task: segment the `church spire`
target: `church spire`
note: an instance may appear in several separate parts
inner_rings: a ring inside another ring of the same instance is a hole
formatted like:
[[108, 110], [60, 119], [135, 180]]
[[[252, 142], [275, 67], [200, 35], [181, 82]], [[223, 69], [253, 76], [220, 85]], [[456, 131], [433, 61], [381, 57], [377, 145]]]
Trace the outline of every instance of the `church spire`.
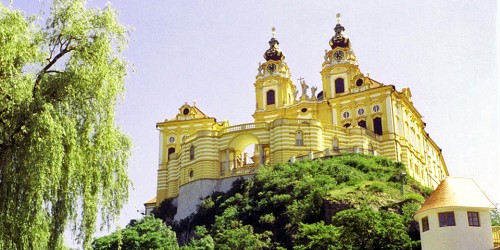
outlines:
[[337, 24], [334, 29], [335, 34], [331, 39], [329, 43], [331, 48], [334, 49], [338, 47], [345, 48], [350, 48], [351, 44], [349, 38], [344, 34], [345, 28], [340, 24], [341, 17], [340, 13], [337, 13]]
[[272, 37], [270, 41], [269, 42], [269, 48], [264, 54], [264, 59], [265, 57], [266, 61], [273, 60], [279, 61], [284, 60], [285, 57], [282, 52], [279, 48], [279, 42], [276, 38], [276, 28], [274, 27], [272, 27]]

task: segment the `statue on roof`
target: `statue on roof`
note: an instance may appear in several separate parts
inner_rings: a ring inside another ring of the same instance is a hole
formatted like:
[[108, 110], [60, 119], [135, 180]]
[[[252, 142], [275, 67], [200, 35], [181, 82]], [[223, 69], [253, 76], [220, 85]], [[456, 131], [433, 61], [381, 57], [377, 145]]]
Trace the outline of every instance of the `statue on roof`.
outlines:
[[306, 83], [304, 79], [302, 77], [300, 78], [299, 79], [302, 90], [302, 97], [308, 98], [307, 97], [307, 91], [309, 87]]
[[316, 94], [317, 88], [318, 87], [314, 86], [312, 87], [311, 88], [311, 99], [314, 99], [312, 100], [316, 99]]

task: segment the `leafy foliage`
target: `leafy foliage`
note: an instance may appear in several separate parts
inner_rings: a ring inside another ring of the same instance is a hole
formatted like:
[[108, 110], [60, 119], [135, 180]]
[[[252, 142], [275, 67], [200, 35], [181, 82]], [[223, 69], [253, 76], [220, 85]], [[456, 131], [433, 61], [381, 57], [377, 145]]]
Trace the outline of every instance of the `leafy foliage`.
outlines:
[[376, 211], [370, 208], [364, 207], [360, 209], [352, 209], [341, 211], [332, 218], [332, 224], [336, 226], [340, 232], [338, 240], [342, 249], [411, 249], [413, 243], [407, 233], [407, 226], [403, 223], [403, 219], [396, 214], [384, 211]]
[[158, 250], [167, 249], [179, 249], [176, 238], [175, 233], [160, 220], [151, 216], [147, 216], [139, 221], [132, 221], [125, 229], [117, 231], [110, 235], [99, 238], [93, 241], [92, 245], [93, 249], [98, 250], [125, 249], [160, 249]]
[[213, 239], [205, 227], [199, 226], [194, 230], [198, 239], [192, 238], [188, 245], [182, 247], [181, 249], [184, 250], [211, 250], [215, 249], [215, 243]]
[[223, 249], [227, 246], [237, 245], [243, 242], [259, 249], [366, 249], [386, 249], [410, 249], [419, 247], [419, 234], [414, 235], [415, 224], [412, 217], [428, 193], [409, 177], [405, 181], [405, 196], [401, 196], [401, 181], [395, 178], [404, 168], [402, 164], [389, 161], [385, 158], [351, 154], [320, 160], [281, 164], [261, 167], [255, 178], [237, 182], [227, 194], [215, 193], [202, 202], [197, 213], [173, 225], [174, 230], [181, 236], [180, 241], [183, 245], [191, 234], [191, 230], [198, 225], [206, 227], [213, 238], [217, 249]]
[[216, 220], [212, 230], [217, 248], [223, 250], [244, 249], [253, 250], [270, 249], [271, 243], [271, 232], [266, 231], [261, 234], [255, 233], [253, 227], [250, 225], [243, 225], [241, 221], [236, 218], [237, 211], [237, 207], [228, 207], [221, 216], [216, 216]]
[[496, 204], [496, 209], [491, 210], [491, 222], [492, 226], [500, 226], [500, 208], [499, 204]]
[[177, 207], [173, 205], [172, 200], [173, 199], [167, 199], [163, 201], [162, 201], [159, 206], [154, 208], [152, 212], [153, 216], [157, 218], [159, 218], [164, 221], [168, 224], [171, 224], [175, 215], [177, 212]]
[[326, 225], [322, 220], [320, 222], [309, 224], [300, 223], [298, 234], [294, 235], [294, 249], [300, 250], [313, 249], [325, 249], [332, 250], [341, 249], [338, 243], [340, 234], [340, 229], [332, 225]]
[[126, 43], [126, 30], [118, 23], [115, 10], [108, 6], [100, 10], [88, 9], [84, 0], [53, 0], [50, 14], [43, 17], [45, 24], [38, 23], [42, 18], [24, 16], [21, 12], [13, 10], [0, 3], [0, 130], [0, 244], [6, 249], [55, 249], [61, 247], [61, 236], [70, 221], [79, 238], [83, 241], [84, 247], [88, 248], [98, 214], [100, 209], [103, 223], [107, 223], [117, 215], [128, 195], [129, 180], [126, 173], [130, 147], [130, 139], [119, 131], [115, 123], [114, 110], [117, 100], [124, 90], [124, 78], [126, 74], [126, 63], [120, 54]]
[[179, 247], [177, 241], [176, 234], [171, 228], [162, 222], [163, 221], [152, 216], [145, 216], [144, 218], [138, 221], [132, 220], [126, 228], [115, 232], [110, 235], [101, 237], [96, 239], [92, 242], [92, 248], [96, 250], [115, 250], [122, 249], [133, 250], [146, 249], [169, 250], [181, 249], [184, 250], [214, 250], [214, 241], [207, 231], [204, 227], [197, 227], [196, 232], [198, 239], [192, 239], [187, 246]]

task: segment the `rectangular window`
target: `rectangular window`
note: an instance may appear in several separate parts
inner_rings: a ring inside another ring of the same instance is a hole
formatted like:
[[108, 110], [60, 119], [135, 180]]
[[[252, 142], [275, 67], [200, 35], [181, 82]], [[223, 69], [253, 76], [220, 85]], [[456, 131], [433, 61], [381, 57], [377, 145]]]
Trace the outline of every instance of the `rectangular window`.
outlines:
[[379, 117], [373, 119], [374, 133], [380, 135], [382, 135], [383, 131], [382, 126], [382, 119]]
[[191, 146], [190, 149], [189, 153], [190, 159], [190, 160], [194, 160], [195, 154], [195, 150], [194, 146]]
[[274, 90], [270, 90], [266, 93], [267, 97], [267, 105], [275, 104], [275, 92]]
[[467, 212], [468, 216], [468, 220], [469, 226], [471, 226], [480, 227], [479, 216], [478, 212]]
[[439, 215], [439, 221], [440, 227], [453, 226], [455, 226], [455, 221], [454, 212], [445, 212], [437, 214]]
[[300, 130], [299, 129], [296, 133], [296, 145], [299, 146], [303, 146], [304, 144], [302, 131]]
[[429, 229], [429, 223], [427, 215], [426, 217], [422, 218], [422, 232], [428, 231]]

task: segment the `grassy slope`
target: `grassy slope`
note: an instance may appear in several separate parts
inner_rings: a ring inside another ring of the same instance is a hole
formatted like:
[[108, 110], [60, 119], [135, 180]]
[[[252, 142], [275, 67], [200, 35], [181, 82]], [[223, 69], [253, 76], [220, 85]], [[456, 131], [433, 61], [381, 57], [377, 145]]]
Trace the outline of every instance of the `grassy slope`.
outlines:
[[238, 182], [231, 191], [226, 194], [218, 193], [204, 200], [198, 213], [174, 225], [179, 237], [187, 239], [191, 235], [195, 225], [203, 225], [215, 232], [216, 217], [221, 217], [228, 208], [235, 210], [230, 220], [239, 221], [244, 225], [250, 225], [256, 233], [271, 232], [274, 245], [289, 248], [294, 247], [294, 235], [298, 233], [301, 224], [313, 224], [322, 221], [328, 221], [329, 217], [343, 210], [351, 208], [357, 209], [369, 207], [377, 211], [389, 211], [400, 215], [408, 229], [408, 233], [414, 240], [418, 240], [418, 232], [412, 219], [413, 214], [423, 201], [430, 194], [431, 190], [420, 186], [410, 176], [405, 177], [404, 196], [400, 194], [401, 186], [400, 173], [405, 169], [401, 163], [395, 163], [384, 158], [354, 154], [349, 154], [321, 160], [288, 163], [262, 167], [255, 178]]

